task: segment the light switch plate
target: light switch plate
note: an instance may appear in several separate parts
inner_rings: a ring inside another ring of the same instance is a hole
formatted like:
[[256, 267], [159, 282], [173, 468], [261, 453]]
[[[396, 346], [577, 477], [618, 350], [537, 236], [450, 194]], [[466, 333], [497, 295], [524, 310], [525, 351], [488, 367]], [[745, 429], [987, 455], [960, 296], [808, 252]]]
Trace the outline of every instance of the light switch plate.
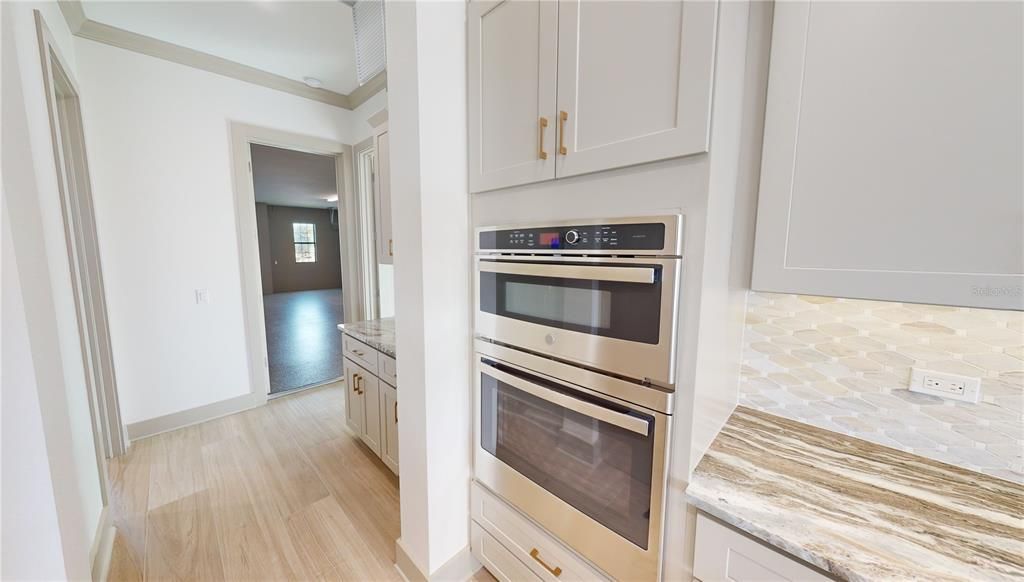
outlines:
[[209, 304], [209, 294], [208, 289], [203, 288], [201, 289], [195, 289], [195, 300], [196, 304]]
[[980, 400], [981, 391], [980, 384], [980, 378], [963, 376], [917, 368], [912, 368], [909, 390], [913, 392], [923, 393], [953, 400], [976, 403]]

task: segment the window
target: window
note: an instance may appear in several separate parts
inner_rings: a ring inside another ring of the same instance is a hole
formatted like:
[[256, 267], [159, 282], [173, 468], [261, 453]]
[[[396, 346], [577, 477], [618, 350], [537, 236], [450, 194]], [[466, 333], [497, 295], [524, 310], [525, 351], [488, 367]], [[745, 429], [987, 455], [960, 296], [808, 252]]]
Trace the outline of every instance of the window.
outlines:
[[296, 263], [311, 263], [316, 262], [316, 232], [315, 225], [310, 223], [293, 223], [293, 239]]

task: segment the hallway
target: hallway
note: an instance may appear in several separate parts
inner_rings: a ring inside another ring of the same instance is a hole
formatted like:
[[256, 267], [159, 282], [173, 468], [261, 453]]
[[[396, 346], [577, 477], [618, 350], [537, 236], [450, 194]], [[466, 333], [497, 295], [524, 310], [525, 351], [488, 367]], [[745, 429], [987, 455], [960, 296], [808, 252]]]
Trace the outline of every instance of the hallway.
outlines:
[[336, 379], [343, 376], [342, 337], [336, 326], [343, 321], [343, 300], [341, 288], [269, 294], [263, 297], [270, 376], [271, 395]]
[[401, 580], [393, 564], [395, 541], [400, 535], [398, 481], [386, 467], [354, 437], [343, 429], [343, 383], [337, 383], [268, 402], [266, 406], [135, 442], [128, 455], [110, 461], [110, 509], [117, 529], [109, 581], [173, 579], [216, 580]]

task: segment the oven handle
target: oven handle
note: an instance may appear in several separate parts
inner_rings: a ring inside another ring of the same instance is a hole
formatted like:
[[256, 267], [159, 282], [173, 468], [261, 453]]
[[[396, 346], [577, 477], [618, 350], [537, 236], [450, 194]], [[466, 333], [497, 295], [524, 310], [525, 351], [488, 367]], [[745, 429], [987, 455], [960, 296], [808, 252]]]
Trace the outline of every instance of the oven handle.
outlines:
[[487, 368], [487, 374], [534, 396], [552, 403], [611, 424], [641, 435], [645, 437], [649, 436], [649, 422], [632, 416], [611, 410], [607, 408], [548, 389], [536, 385], [526, 380], [498, 369], [482, 361], [481, 366]]
[[479, 264], [479, 270], [486, 272], [546, 277], [651, 284], [655, 282], [655, 269], [650, 267], [606, 266], [568, 265], [545, 263], [528, 263], [492, 261], [482, 260]]

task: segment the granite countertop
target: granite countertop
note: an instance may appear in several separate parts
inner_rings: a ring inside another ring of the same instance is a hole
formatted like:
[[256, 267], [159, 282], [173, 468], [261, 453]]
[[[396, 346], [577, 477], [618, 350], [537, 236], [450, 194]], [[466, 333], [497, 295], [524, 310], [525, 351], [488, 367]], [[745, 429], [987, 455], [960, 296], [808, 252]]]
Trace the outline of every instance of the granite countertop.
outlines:
[[393, 317], [385, 318], [336, 325], [344, 333], [392, 357], [396, 357], [395, 340], [395, 326]]
[[1024, 486], [740, 406], [734, 413], [698, 466], [686, 492], [689, 503], [771, 545], [823, 569], [839, 579], [855, 581], [876, 580], [1024, 580]]

